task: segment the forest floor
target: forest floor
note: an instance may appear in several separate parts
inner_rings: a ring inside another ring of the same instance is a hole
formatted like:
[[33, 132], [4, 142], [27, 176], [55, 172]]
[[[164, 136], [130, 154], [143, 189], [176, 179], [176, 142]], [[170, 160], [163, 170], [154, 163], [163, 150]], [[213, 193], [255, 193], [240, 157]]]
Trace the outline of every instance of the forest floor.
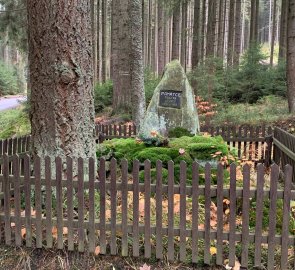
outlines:
[[137, 259], [129, 257], [124, 258], [116, 256], [96, 256], [85, 253], [71, 252], [63, 250], [58, 251], [54, 250], [9, 247], [1, 245], [0, 248], [0, 269], [10, 270], [14, 269], [19, 270], [80, 270], [78, 269], [91, 270], [97, 269], [102, 270], [172, 270], [205, 269], [210, 270], [225, 269], [222, 267], [198, 267], [191, 265], [180, 263], [169, 264], [166, 260], [160, 261], [154, 261], [143, 259]]

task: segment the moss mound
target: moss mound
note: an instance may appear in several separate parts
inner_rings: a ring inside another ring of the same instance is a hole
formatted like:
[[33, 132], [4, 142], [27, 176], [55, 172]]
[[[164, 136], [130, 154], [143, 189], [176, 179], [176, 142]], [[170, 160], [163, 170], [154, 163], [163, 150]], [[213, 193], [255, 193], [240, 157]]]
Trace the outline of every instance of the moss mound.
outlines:
[[[185, 136], [178, 138], [172, 139], [166, 147], [162, 147], [148, 146], [143, 142], [139, 140], [130, 138], [128, 139], [115, 139], [108, 141], [106, 141], [98, 146], [97, 157], [104, 157], [108, 160], [114, 157], [119, 160], [126, 158], [130, 164], [129, 168], [131, 171], [132, 161], [137, 158], [143, 165], [145, 160], [150, 160], [152, 166], [151, 173], [152, 181], [155, 181], [156, 177], [156, 170], [155, 168], [157, 160], [161, 160], [163, 163], [163, 183], [167, 183], [168, 175], [167, 167], [170, 160], [174, 161], [175, 167], [175, 182], [178, 183], [180, 174], [180, 162], [184, 160], [187, 164], [187, 183], [191, 185], [192, 173], [192, 164], [195, 160], [200, 162], [200, 184], [204, 184], [204, 165], [208, 160], [214, 164], [222, 157], [229, 154], [228, 147], [221, 136], [214, 137], [200, 136]], [[217, 171], [214, 165], [212, 165], [212, 175], [211, 173], [212, 182], [216, 182]], [[140, 170], [140, 180], [144, 181], [144, 172]]]

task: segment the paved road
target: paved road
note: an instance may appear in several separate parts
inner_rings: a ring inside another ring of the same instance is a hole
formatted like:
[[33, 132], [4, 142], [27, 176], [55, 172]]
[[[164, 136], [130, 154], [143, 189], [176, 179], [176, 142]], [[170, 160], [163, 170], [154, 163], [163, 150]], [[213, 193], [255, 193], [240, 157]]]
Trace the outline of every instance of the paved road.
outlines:
[[1, 98], [0, 101], [0, 111], [3, 111], [9, 109], [15, 108], [19, 106], [20, 105], [19, 101], [25, 101], [26, 99], [27, 98], [23, 96], [19, 96], [17, 97]]

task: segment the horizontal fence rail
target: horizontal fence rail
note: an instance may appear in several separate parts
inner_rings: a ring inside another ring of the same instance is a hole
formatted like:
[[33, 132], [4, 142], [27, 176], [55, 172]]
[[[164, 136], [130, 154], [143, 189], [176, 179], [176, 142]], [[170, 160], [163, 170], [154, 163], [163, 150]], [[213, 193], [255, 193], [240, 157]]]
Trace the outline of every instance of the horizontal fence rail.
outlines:
[[[290, 164], [293, 168], [294, 171], [295, 162], [295, 136], [279, 128], [275, 128], [274, 131], [273, 141], [274, 149], [274, 159], [275, 163], [283, 167], [287, 164]], [[295, 182], [295, 177], [294, 172], [293, 170], [293, 182]]]
[[[189, 169], [185, 162], [181, 162], [179, 171], [176, 175], [175, 165], [172, 161], [165, 163], [158, 161], [155, 168], [156, 174], [151, 174], [152, 164], [148, 160], [141, 164], [136, 160], [130, 165], [125, 159], [119, 162], [114, 159], [108, 164], [104, 159], [100, 159], [97, 165], [95, 159], [84, 160], [68, 158], [64, 160], [60, 158], [53, 160], [48, 157], [44, 160], [37, 157], [32, 161], [28, 155], [23, 156], [24, 172], [20, 172], [20, 158], [16, 155], [12, 158], [13, 172], [9, 168], [10, 156], [4, 155], [2, 175], [0, 177], [3, 187], [2, 197], [4, 204], [0, 213], [1, 229], [4, 233], [2, 241], [9, 245], [53, 248], [94, 252], [98, 249], [100, 254], [108, 254], [162, 259], [166, 255], [169, 261], [176, 260], [197, 263], [201, 260], [209, 265], [213, 262], [219, 265], [224, 265], [224, 258], [228, 258], [228, 266], [233, 267], [238, 257], [242, 267], [247, 268], [249, 263], [249, 247], [255, 249], [254, 266], [259, 267], [267, 265], [267, 269], [274, 269], [279, 247], [280, 269], [290, 269], [290, 252], [294, 252], [295, 239], [289, 228], [294, 219], [289, 203], [295, 199], [295, 191], [291, 189], [292, 169], [288, 164], [284, 169], [284, 189], [278, 189], [279, 166], [272, 164], [269, 183], [265, 185], [265, 168], [261, 163], [257, 167], [255, 182], [251, 177], [249, 165], [243, 167], [243, 181], [238, 185], [237, 178], [238, 167], [231, 163], [229, 180], [224, 174], [225, 167], [219, 163], [217, 170], [217, 180], [213, 185], [212, 168], [209, 163], [203, 168], [204, 174], [200, 172], [201, 166], [196, 162]], [[269, 205], [268, 216], [265, 217], [265, 204]], [[267, 259], [261, 255], [267, 246]], [[168, 175], [163, 175], [163, 168], [167, 168]], [[187, 173], [192, 168], [192, 176]], [[250, 187], [253, 180], [256, 185]], [[217, 250], [212, 254], [212, 247]]]

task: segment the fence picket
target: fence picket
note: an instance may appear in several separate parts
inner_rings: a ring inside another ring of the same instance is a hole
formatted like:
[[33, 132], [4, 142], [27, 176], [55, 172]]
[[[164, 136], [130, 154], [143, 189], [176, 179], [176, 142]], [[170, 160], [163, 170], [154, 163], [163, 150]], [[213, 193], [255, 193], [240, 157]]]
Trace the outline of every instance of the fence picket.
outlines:
[[42, 248], [42, 212], [41, 205], [42, 207], [41, 196], [41, 161], [39, 156], [35, 156], [34, 159], [34, 168], [35, 188], [35, 201], [36, 221], [36, 247], [38, 248]]
[[84, 252], [85, 242], [84, 244], [85, 239], [84, 226], [84, 162], [83, 158], [78, 158], [78, 251], [80, 252]]
[[57, 225], [57, 248], [59, 249], [63, 249], [63, 215], [62, 196], [62, 160], [59, 156], [55, 159], [56, 177], [56, 201]]
[[168, 165], [168, 261], [174, 261], [174, 162], [169, 160]]
[[74, 249], [74, 243], [73, 224], [73, 177], [73, 161], [71, 157], [67, 157], [67, 171], [66, 169], [67, 175], [67, 209], [68, 229], [68, 249], [69, 251], [73, 251]]
[[268, 248], [268, 267], [266, 267], [270, 270], [274, 269], [275, 262], [274, 257], [275, 249], [275, 245], [276, 223], [276, 216], [277, 194], [277, 186], [279, 174], [279, 169], [277, 165], [274, 163], [271, 167], [270, 191], [270, 195], [269, 197], [270, 201], [269, 218]]
[[229, 228], [229, 265], [230, 267], [234, 267], [236, 262], [235, 257], [235, 253], [236, 249], [235, 244], [236, 222], [236, 164], [232, 163], [230, 166], [230, 207]]
[[162, 215], [163, 217], [162, 203], [163, 199], [162, 194], [162, 162], [158, 160], [156, 164], [157, 179], [156, 180], [156, 258], [159, 259], [163, 259], [163, 248], [162, 237], [163, 239], [162, 232]]
[[289, 237], [289, 231], [290, 211], [290, 199], [291, 193], [292, 173], [292, 167], [288, 164], [284, 169], [285, 179], [284, 184], [284, 188], [283, 209], [283, 218], [282, 233], [281, 254], [281, 269], [288, 269], [288, 257]]
[[263, 207], [263, 197], [264, 177], [264, 166], [260, 163], [257, 167], [257, 181], [256, 202], [256, 210], [255, 231], [255, 254], [254, 261], [255, 267], [261, 267], [261, 257], [262, 231], [262, 227]]
[[205, 235], [204, 242], [205, 240], [204, 247], [204, 263], [208, 265], [210, 264], [211, 257], [210, 252], [211, 243], [210, 242], [210, 222], [211, 216], [210, 218], [211, 200], [211, 193], [210, 189], [211, 185], [211, 165], [208, 163], [206, 163], [205, 168]]
[[128, 220], [128, 207], [127, 203], [128, 189], [127, 185], [128, 183], [128, 161], [125, 159], [123, 159], [121, 164], [122, 168], [122, 256], [124, 257], [128, 256], [128, 234], [127, 230]]
[[222, 248], [223, 242], [223, 190], [224, 178], [223, 174], [224, 168], [222, 164], [218, 164], [217, 181], [217, 241], [216, 246], [217, 250], [216, 259], [216, 264], [219, 265], [223, 265], [223, 246]]
[[25, 196], [25, 226], [26, 234], [25, 232], [26, 238], [26, 246], [31, 248], [32, 244], [32, 230], [31, 211], [31, 178], [30, 180], [31, 173], [30, 156], [26, 154], [24, 157], [24, 176]]
[[245, 268], [249, 267], [248, 266], [248, 258], [249, 250], [248, 252], [249, 244], [249, 220], [250, 200], [250, 167], [247, 163], [243, 168], [243, 192], [242, 213], [242, 247], [241, 262], [241, 266]]
[[21, 229], [21, 222], [20, 218], [21, 214], [21, 200], [20, 185], [20, 181], [19, 176], [20, 178], [19, 158], [17, 155], [14, 155], [13, 160], [13, 166], [14, 186], [14, 195], [15, 215], [15, 240], [16, 246], [22, 246]]
[[144, 232], [144, 243], [145, 255], [144, 253], [145, 258], [150, 258], [151, 256], [151, 243], [150, 241], [151, 237], [151, 233], [150, 229], [151, 225], [150, 216], [150, 209], [151, 185], [151, 162], [147, 159], [144, 163], [144, 172], [145, 176], [144, 189], [145, 193], [144, 194], [145, 198], [144, 211], [145, 215], [144, 216], [144, 227], [145, 225]]
[[138, 160], [134, 160], [133, 163], [133, 236], [133, 256], [138, 258], [139, 254], [139, 167], [140, 165]]
[[99, 217], [100, 225], [100, 253], [102, 254], [106, 254], [106, 230], [105, 226], [106, 222], [106, 214], [105, 216], [106, 208], [106, 189], [105, 185], [106, 179], [106, 174], [105, 159], [101, 157], [100, 161], [99, 172], [99, 180], [100, 186], [99, 184], [100, 200], [100, 219]]
[[199, 218], [198, 220], [199, 205], [198, 201], [199, 191], [199, 164], [195, 161], [192, 166], [192, 262], [197, 264], [198, 260], [198, 224]]
[[117, 196], [116, 177], [117, 163], [116, 159], [112, 159], [111, 162], [111, 169], [112, 167], [111, 174], [111, 184], [110, 193], [111, 199], [110, 197], [111, 205], [111, 241], [110, 245], [111, 249], [111, 255], [115, 255], [117, 254], [116, 237], [116, 223], [117, 213], [116, 215], [117, 207]]
[[45, 171], [46, 191], [46, 240], [47, 248], [52, 248], [53, 243], [52, 232], [52, 198], [51, 177], [51, 158], [47, 156], [46, 158], [45, 156]]
[[180, 223], [179, 227], [180, 231], [180, 261], [185, 261], [186, 257], [186, 187], [187, 165], [185, 161], [181, 161], [180, 164]]
[[93, 158], [89, 158], [88, 167], [89, 165], [89, 252], [94, 254], [95, 250], [96, 243], [95, 230], [95, 184], [95, 179], [96, 175], [95, 166], [95, 159]]
[[11, 245], [11, 223], [10, 194], [10, 190], [9, 171], [9, 157], [6, 153], [3, 156], [3, 173], [4, 179], [3, 183], [4, 199], [4, 208], [5, 218], [4, 222], [5, 222], [4, 228], [5, 232], [5, 244], [7, 245]]

